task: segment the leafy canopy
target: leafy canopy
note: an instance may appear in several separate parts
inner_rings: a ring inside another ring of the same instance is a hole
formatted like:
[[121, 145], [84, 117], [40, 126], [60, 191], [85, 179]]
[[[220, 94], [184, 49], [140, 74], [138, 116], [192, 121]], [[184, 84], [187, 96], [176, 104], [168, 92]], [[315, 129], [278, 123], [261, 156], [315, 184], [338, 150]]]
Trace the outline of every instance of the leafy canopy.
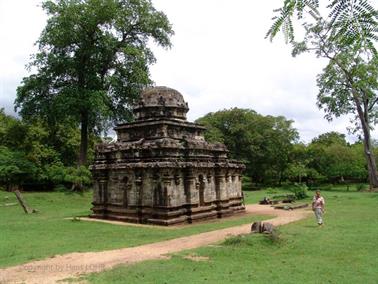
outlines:
[[173, 33], [171, 26], [165, 14], [155, 9], [150, 0], [46, 0], [42, 5], [49, 17], [46, 25], [38, 41], [39, 52], [35, 54], [29, 66], [35, 73], [24, 79], [18, 88], [15, 106], [25, 119], [42, 118], [51, 125], [67, 120], [74, 121], [80, 126], [80, 138], [79, 165], [87, 165], [89, 133], [99, 133], [107, 129], [115, 121], [131, 119], [130, 105], [134, 103], [142, 88], [151, 83], [148, 66], [156, 61], [148, 43], [152, 41], [163, 47], [170, 47], [170, 37]]
[[43, 2], [42, 6], [49, 17], [46, 25], [38, 41], [39, 52], [34, 55], [28, 67], [36, 73], [23, 79], [21, 85], [17, 90], [16, 108], [20, 110], [21, 115], [26, 118], [41, 117], [53, 123], [70, 117], [82, 123], [87, 121], [89, 130], [101, 130], [107, 127], [110, 121], [130, 119], [131, 115], [129, 107], [138, 95], [141, 88], [150, 84], [148, 65], [154, 63], [155, 59], [148, 45], [150, 40], [163, 47], [170, 47], [170, 37], [173, 33], [171, 26], [165, 14], [155, 9], [149, 0], [50, 0]]
[[0, 184], [10, 190], [12, 186], [21, 186], [25, 189], [36, 188], [40, 190], [44, 188], [52, 188], [61, 185], [71, 188], [73, 184], [87, 185], [91, 183], [89, 169], [83, 167], [76, 167], [76, 155], [79, 144], [79, 130], [75, 125], [65, 124], [59, 124], [54, 127], [49, 127], [44, 123], [40, 121], [26, 122], [6, 114], [3, 109], [0, 109]]
[[271, 181], [276, 182], [280, 179], [280, 176], [287, 166], [289, 153], [292, 147], [292, 143], [298, 139], [298, 135], [297, 130], [292, 127], [292, 121], [280, 116], [276, 117], [272, 116], [263, 116], [252, 110], [233, 108], [228, 110], [224, 110], [208, 114], [196, 121], [207, 127], [207, 131], [205, 135], [206, 140], [214, 142], [221, 142], [225, 144], [230, 152], [231, 157], [245, 162], [247, 167], [246, 174], [258, 182], [267, 182]]
[[[330, 0], [326, 1], [312, 0], [284, 0], [282, 6], [274, 11], [276, 15], [272, 18], [273, 23], [266, 35], [271, 41], [281, 30], [287, 42], [295, 43], [295, 20], [300, 20], [300, 22], [306, 30], [317, 25], [326, 25], [327, 41], [336, 42], [344, 46], [358, 44], [368, 46], [375, 50], [373, 42], [378, 40], [378, 15], [377, 10], [372, 3], [374, 1], [364, 0]], [[321, 11], [327, 15], [323, 17]]]

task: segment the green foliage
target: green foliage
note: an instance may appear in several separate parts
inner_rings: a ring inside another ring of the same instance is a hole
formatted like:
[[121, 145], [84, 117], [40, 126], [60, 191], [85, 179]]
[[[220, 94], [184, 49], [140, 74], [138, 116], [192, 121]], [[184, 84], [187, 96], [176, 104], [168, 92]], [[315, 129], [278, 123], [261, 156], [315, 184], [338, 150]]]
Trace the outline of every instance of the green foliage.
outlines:
[[351, 145], [346, 142], [344, 135], [336, 132], [328, 132], [320, 135], [312, 140], [309, 145], [299, 144], [295, 144], [290, 155], [290, 162], [288, 167], [284, 174], [291, 181], [300, 183], [305, 180], [308, 184], [318, 184], [324, 182], [343, 182], [347, 180], [356, 181], [365, 181], [367, 177], [366, 161], [363, 152], [363, 145], [359, 142], [355, 143]]
[[301, 183], [302, 179], [303, 178], [307, 177], [308, 170], [305, 165], [299, 162], [289, 163], [287, 170], [286, 168], [285, 175], [290, 179], [295, 179], [297, 178], [299, 183]]
[[342, 134], [337, 132], [331, 131], [333, 132], [329, 132], [322, 134], [321, 134], [313, 139], [312, 139], [311, 143], [314, 144], [326, 146], [329, 146], [333, 144], [345, 145], [346, 147], [347, 143], [345, 139], [345, 134]]
[[[80, 130], [77, 124], [72, 121], [65, 121], [64, 123], [60, 123], [53, 126], [49, 124], [47, 128], [49, 131], [49, 143], [57, 152], [59, 156], [59, 160], [66, 166], [72, 166], [77, 164], [78, 158], [78, 154], [80, 143]], [[94, 149], [93, 145], [98, 137], [91, 135], [89, 137], [89, 144], [90, 144], [88, 156], [89, 156], [89, 161], [93, 161], [93, 153]]]
[[359, 191], [364, 191], [368, 189], [368, 186], [365, 184], [359, 184], [356, 186], [356, 190]]
[[130, 105], [134, 103], [142, 88], [150, 83], [148, 66], [156, 61], [147, 43], [151, 40], [163, 47], [170, 47], [171, 43], [169, 38], [173, 33], [171, 26], [165, 14], [155, 9], [150, 0], [87, 0], [83, 1], [59, 0], [48, 0], [43, 2], [42, 6], [49, 17], [47, 24], [40, 36], [38, 42], [39, 52], [35, 54], [29, 68], [36, 69], [36, 73], [24, 78], [17, 90], [16, 106], [23, 118], [29, 119], [37, 117], [45, 119], [50, 125], [54, 125], [58, 122], [69, 119], [81, 125], [81, 148], [80, 163], [86, 163], [86, 154], [88, 131], [98, 133], [108, 128], [110, 123], [119, 120], [126, 120], [131, 118]]
[[343, 45], [348, 45], [356, 43], [363, 43], [372, 48], [374, 46], [373, 42], [378, 40], [378, 32], [377, 28], [378, 24], [378, 15], [376, 7], [372, 4], [373, 2], [368, 0], [348, 1], [332, 0], [328, 7], [330, 10], [329, 16], [330, 20], [330, 25], [332, 28], [332, 34], [333, 38], [339, 41]]
[[338, 139], [334, 140], [330, 139], [326, 141], [324, 137], [319, 136], [319, 138], [314, 139], [308, 147], [308, 149], [311, 160], [308, 165], [309, 167], [314, 169], [322, 175], [328, 178], [328, 180], [332, 180], [339, 181], [344, 179], [363, 180], [367, 177], [366, 161], [363, 152], [363, 145], [360, 143], [356, 143], [352, 145], [348, 145], [344, 139], [342, 140]]
[[246, 236], [240, 235], [236, 236], [235, 236], [227, 238], [223, 243], [223, 245], [228, 246], [237, 246], [246, 245], [246, 240], [247, 240]]
[[32, 179], [37, 170], [36, 166], [25, 157], [24, 153], [17, 151], [13, 151], [8, 148], [4, 146], [0, 146], [0, 184], [4, 185], [7, 190], [11, 190], [11, 186], [21, 184], [26, 181]]
[[308, 197], [308, 188], [305, 184], [299, 183], [294, 183], [290, 188], [291, 192], [293, 192], [297, 200], [306, 199], [304, 198]]
[[268, 31], [266, 35], [271, 41], [276, 36], [278, 32], [282, 30], [286, 42], [290, 42], [294, 41], [294, 32], [293, 17], [302, 18], [306, 8], [308, 8], [309, 13], [315, 18], [319, 15], [318, 9], [319, 7], [319, 0], [283, 0], [283, 7], [273, 10], [277, 14], [271, 19], [274, 21], [271, 27]]
[[275, 183], [280, 181], [282, 174], [286, 168], [288, 163], [288, 157], [292, 147], [292, 143], [298, 139], [298, 135], [297, 130], [292, 127], [292, 121], [283, 117], [263, 116], [252, 110], [233, 108], [231, 109], [210, 113], [195, 121], [202, 124], [209, 130], [205, 133], [206, 140], [213, 142], [221, 142], [225, 144], [230, 152], [231, 157], [245, 162], [247, 167], [246, 174], [251, 177], [253, 182]]
[[[295, 37], [293, 21], [300, 20], [308, 28], [310, 23], [314, 23], [325, 22], [327, 26], [327, 37], [326, 41], [332, 41], [344, 46], [349, 45], [364, 45], [374, 49], [374, 43], [378, 38], [378, 32], [377, 28], [378, 22], [378, 13], [373, 1], [365, 0], [328, 0], [328, 4], [322, 3], [318, 0], [282, 0], [283, 6], [274, 10], [275, 15], [273, 18], [273, 23], [266, 36], [271, 40], [277, 35], [279, 31], [282, 31], [287, 42], [292, 42], [294, 46], [299, 43], [294, 41]], [[324, 18], [321, 13], [327, 13]], [[320, 3], [326, 5], [321, 7]]]
[[242, 161], [247, 165], [246, 176], [243, 181], [245, 190], [252, 188], [252, 183], [261, 183], [272, 184], [287, 180], [300, 183], [305, 182], [309, 184], [326, 182], [341, 182], [345, 180], [364, 181], [367, 177], [366, 161], [364, 155], [363, 145], [358, 142], [350, 146], [345, 139], [345, 135], [335, 132], [324, 133], [313, 139], [310, 144], [296, 143], [298, 135], [295, 129], [291, 127], [291, 122], [282, 117], [262, 116], [251, 110], [233, 108], [235, 109], [226, 110], [210, 113], [196, 121], [204, 125], [209, 130], [205, 133], [205, 137], [208, 141], [224, 143], [230, 152], [231, 157]]
[[[38, 120], [27, 123], [5, 114], [3, 110], [0, 110], [0, 183], [9, 189], [13, 186], [30, 187], [35, 187], [39, 189], [46, 188], [50, 188], [61, 185], [72, 188], [73, 185], [82, 186], [90, 185], [91, 175], [88, 169], [84, 167], [76, 167], [77, 155], [77, 151], [79, 144], [79, 129], [70, 123], [60, 124], [50, 127]], [[93, 143], [93, 137], [89, 142]]]
[[[319, 88], [318, 101], [318, 106], [325, 109], [328, 119], [332, 119], [332, 116], [338, 116], [352, 112], [357, 115], [355, 110], [357, 101], [363, 106], [363, 110], [368, 115], [367, 122], [375, 124], [377, 113], [376, 105], [378, 86], [378, 55], [376, 54], [366, 57], [366, 54], [358, 53], [354, 51], [349, 51], [340, 53], [335, 55], [334, 60], [331, 60], [322, 73], [318, 76], [317, 83]], [[360, 129], [358, 123], [354, 129]]]
[[265, 189], [268, 194], [274, 194], [278, 193], [278, 192], [277, 188], [268, 187]]
[[61, 163], [57, 163], [50, 165], [46, 168], [46, 172], [49, 180], [56, 184], [59, 189], [62, 190], [61, 184], [72, 189], [75, 189], [75, 187], [82, 188], [91, 184], [91, 173], [87, 168], [83, 166], [75, 167], [66, 167]]

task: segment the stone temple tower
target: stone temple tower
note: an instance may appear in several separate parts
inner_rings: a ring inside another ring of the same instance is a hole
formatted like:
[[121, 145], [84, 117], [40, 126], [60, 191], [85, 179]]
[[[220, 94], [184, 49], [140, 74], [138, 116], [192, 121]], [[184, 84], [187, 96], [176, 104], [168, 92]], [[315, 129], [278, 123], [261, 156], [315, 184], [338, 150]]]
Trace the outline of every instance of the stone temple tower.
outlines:
[[203, 135], [205, 128], [199, 124], [188, 122], [185, 117], [189, 109], [181, 94], [177, 91], [166, 87], [152, 87], [141, 93], [139, 104], [134, 107], [135, 122], [120, 124], [114, 129], [117, 133], [117, 142], [97, 145], [95, 161], [91, 168], [94, 180], [94, 197], [91, 217], [95, 218], [120, 220], [128, 222], [167, 225], [179, 223], [190, 223], [200, 219], [219, 218], [244, 211], [243, 198], [241, 184], [243, 164], [227, 158], [228, 151], [223, 144], [206, 142]]

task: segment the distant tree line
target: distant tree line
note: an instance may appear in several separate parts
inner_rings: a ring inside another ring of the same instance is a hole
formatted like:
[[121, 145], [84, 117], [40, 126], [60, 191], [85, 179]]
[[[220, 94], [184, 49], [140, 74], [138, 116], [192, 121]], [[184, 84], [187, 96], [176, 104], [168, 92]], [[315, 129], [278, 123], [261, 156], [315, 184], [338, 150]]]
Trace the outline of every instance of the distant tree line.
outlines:
[[[59, 187], [63, 189], [72, 189], [76, 187], [82, 188], [85, 185], [89, 185], [91, 181], [91, 175], [87, 167], [83, 166], [77, 167], [77, 155], [79, 151], [80, 143], [80, 130], [77, 124], [67, 122], [51, 126], [40, 120], [29, 121], [21, 120], [5, 114], [4, 110], [0, 108], [0, 185], [8, 190], [12, 190], [16, 187], [21, 187], [25, 189], [48, 190]], [[98, 137], [91, 135], [89, 140], [90, 146], [89, 157], [93, 157], [94, 144], [99, 141]]]
[[233, 108], [208, 114], [196, 121], [208, 127], [205, 137], [208, 141], [224, 143], [229, 149], [231, 157], [243, 161], [246, 165], [245, 175], [255, 184], [272, 184], [279, 185], [283, 182], [294, 182], [312, 184], [346, 182], [367, 182], [368, 174], [366, 160], [364, 156], [364, 146], [362, 142], [358, 142], [351, 144], [346, 141], [344, 134], [333, 132], [323, 134], [313, 139], [308, 145], [299, 141], [298, 131], [292, 126], [293, 122], [281, 116], [264, 116], [248, 109]]
[[[289, 120], [282, 116], [264, 116], [248, 109], [233, 108], [208, 114], [196, 121], [207, 127], [204, 138], [211, 142], [222, 142], [228, 147], [230, 157], [244, 162], [246, 166], [245, 176], [255, 185], [279, 185], [285, 182], [305, 183], [309, 184], [351, 182], [367, 182], [368, 172], [362, 141], [351, 144], [346, 141], [345, 135], [335, 132], [325, 133], [315, 138], [308, 144], [301, 143], [298, 132], [293, 126], [293, 121]], [[26, 190], [46, 190], [59, 189], [66, 190], [82, 188], [91, 184], [91, 174], [86, 166], [78, 166], [78, 155], [80, 147], [80, 126], [71, 120], [60, 124], [48, 125], [41, 120], [27, 121], [4, 114], [4, 110], [0, 110], [0, 186], [11, 191], [15, 187], [20, 187]], [[93, 134], [89, 136], [88, 160], [93, 161], [95, 144], [101, 142], [102, 138]]]

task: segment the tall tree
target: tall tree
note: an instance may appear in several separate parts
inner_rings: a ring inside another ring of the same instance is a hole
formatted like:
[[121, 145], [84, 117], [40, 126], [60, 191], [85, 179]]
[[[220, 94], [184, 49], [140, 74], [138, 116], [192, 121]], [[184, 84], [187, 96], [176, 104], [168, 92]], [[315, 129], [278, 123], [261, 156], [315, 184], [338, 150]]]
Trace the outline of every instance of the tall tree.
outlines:
[[131, 115], [129, 107], [134, 101], [143, 87], [150, 84], [148, 65], [156, 61], [148, 45], [150, 40], [163, 47], [171, 47], [170, 37], [173, 33], [171, 26], [165, 14], [155, 9], [150, 0], [50, 0], [43, 2], [42, 6], [49, 16], [47, 23], [38, 41], [39, 52], [34, 55], [29, 67], [37, 72], [24, 79], [17, 90], [16, 107], [24, 118], [44, 117], [51, 125], [68, 118], [76, 120], [80, 124], [81, 134], [79, 164], [84, 166], [87, 161], [88, 138], [89, 132], [100, 131], [107, 127], [110, 121], [130, 119]]
[[[327, 6], [320, 7], [320, 0], [284, 0], [281, 8], [276, 10], [277, 15], [267, 35], [272, 40], [279, 31], [283, 31], [286, 40], [292, 44], [294, 56], [304, 52], [314, 52], [316, 56], [328, 59], [328, 64], [322, 74], [318, 75], [317, 83], [320, 90], [318, 96], [318, 106], [326, 110], [326, 118], [330, 120], [344, 114], [354, 114], [358, 120], [355, 130], [361, 130], [364, 138], [364, 150], [368, 166], [369, 178], [371, 187], [378, 187], [377, 169], [371, 143], [371, 128], [375, 124], [377, 115], [378, 89], [378, 57], [375, 45], [378, 39], [378, 9], [368, 0], [329, 0]], [[294, 19], [299, 20], [304, 29], [303, 38], [299, 41], [295, 39], [294, 26]], [[325, 17], [320, 11], [327, 11]]]

